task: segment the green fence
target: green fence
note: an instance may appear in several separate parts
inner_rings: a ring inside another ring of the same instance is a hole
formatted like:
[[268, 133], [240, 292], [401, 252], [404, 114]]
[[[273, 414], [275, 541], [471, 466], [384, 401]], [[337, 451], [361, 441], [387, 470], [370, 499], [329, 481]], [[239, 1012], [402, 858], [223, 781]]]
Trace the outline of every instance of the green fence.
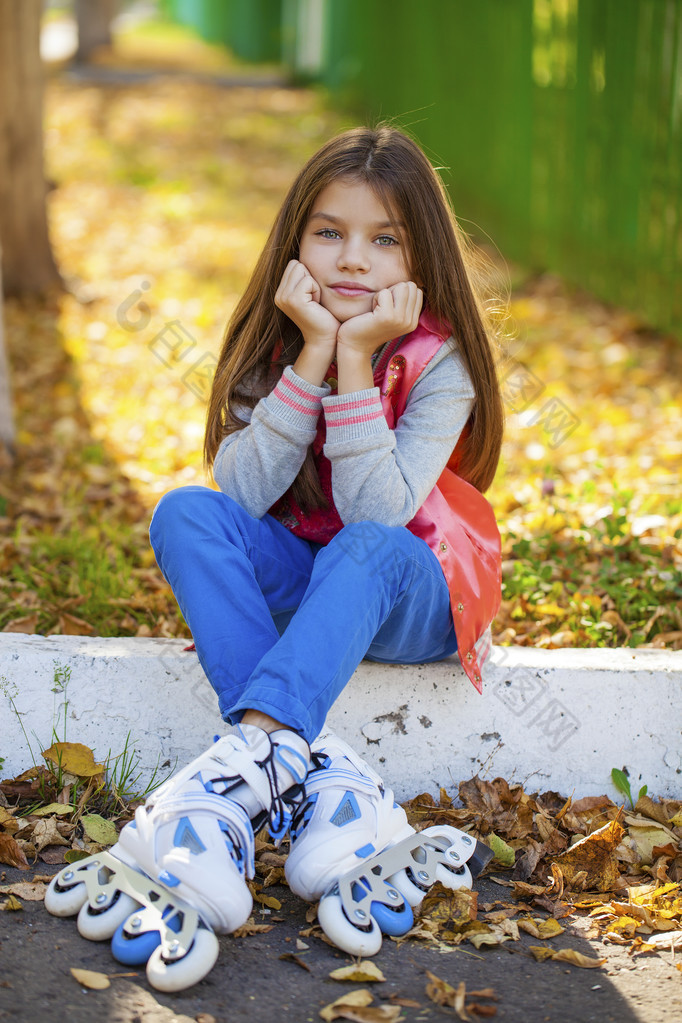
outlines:
[[246, 60], [282, 60], [299, 79], [323, 81], [335, 99], [362, 120], [393, 119], [411, 129], [443, 172], [464, 227], [476, 235], [488, 235], [508, 257], [536, 269], [552, 269], [603, 298], [637, 311], [649, 322], [682, 336], [682, 0], [248, 0], [164, 0], [164, 7], [179, 20], [193, 24], [205, 37], [222, 40]]
[[396, 118], [416, 135], [443, 172], [464, 225], [474, 233], [487, 233], [507, 256], [533, 267], [553, 269], [603, 298], [638, 311], [648, 322], [682, 335], [682, 0], [419, 0], [298, 0], [298, 8], [324, 10], [323, 24], [319, 34], [319, 77], [363, 119]]

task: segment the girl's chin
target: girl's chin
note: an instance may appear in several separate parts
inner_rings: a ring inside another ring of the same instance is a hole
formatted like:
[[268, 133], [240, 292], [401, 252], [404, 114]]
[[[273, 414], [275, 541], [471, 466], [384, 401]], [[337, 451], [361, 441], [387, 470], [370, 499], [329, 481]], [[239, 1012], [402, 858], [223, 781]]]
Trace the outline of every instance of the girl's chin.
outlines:
[[358, 316], [372, 311], [372, 305], [371, 301], [352, 300], [354, 301], [334, 301], [325, 303], [325, 307], [332, 313], [337, 320], [341, 323]]

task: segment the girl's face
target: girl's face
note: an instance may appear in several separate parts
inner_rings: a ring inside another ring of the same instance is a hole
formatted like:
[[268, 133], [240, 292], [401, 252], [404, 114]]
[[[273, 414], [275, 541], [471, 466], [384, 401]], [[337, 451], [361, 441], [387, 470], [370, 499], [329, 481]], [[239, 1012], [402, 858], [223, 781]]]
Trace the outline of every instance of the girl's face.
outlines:
[[320, 304], [327, 309], [341, 322], [372, 310], [374, 297], [377, 292], [410, 279], [409, 261], [410, 257], [402, 225], [394, 220], [368, 184], [343, 178], [335, 181], [320, 192], [314, 204], [300, 241], [299, 258], [320, 287]]

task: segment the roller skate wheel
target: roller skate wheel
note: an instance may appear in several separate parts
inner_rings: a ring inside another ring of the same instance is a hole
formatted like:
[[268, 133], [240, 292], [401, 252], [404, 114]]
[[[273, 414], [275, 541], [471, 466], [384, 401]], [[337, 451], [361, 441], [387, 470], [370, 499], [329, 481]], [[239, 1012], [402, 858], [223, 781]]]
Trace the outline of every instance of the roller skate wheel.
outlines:
[[157, 990], [167, 992], [174, 992], [186, 989], [204, 978], [215, 964], [219, 950], [218, 939], [212, 931], [202, 927], [197, 930], [191, 946], [185, 956], [174, 960], [164, 959], [162, 946], [158, 946], [152, 953], [147, 964], [146, 972], [149, 983]]
[[340, 895], [333, 893], [322, 897], [318, 907], [318, 919], [327, 936], [341, 949], [352, 955], [372, 956], [378, 952], [382, 943], [382, 935], [380, 927], [374, 918], [361, 909], [356, 910], [357, 924], [352, 922], [346, 914]]
[[87, 891], [85, 883], [81, 881], [68, 886], [68, 879], [75, 876], [72, 871], [62, 871], [51, 881], [46, 891], [44, 903], [46, 909], [50, 914], [60, 917], [68, 917], [77, 914], [87, 899]]
[[424, 887], [420, 887], [418, 883], [414, 882], [420, 878], [413, 878], [411, 870], [404, 868], [394, 874], [390, 879], [392, 885], [399, 890], [405, 901], [411, 908], [415, 908], [419, 906], [424, 899], [428, 885], [428, 875], [422, 870]]
[[387, 894], [391, 897], [394, 904], [392, 906], [376, 901], [372, 902], [372, 916], [384, 934], [397, 937], [405, 934], [413, 927], [414, 919], [411, 906], [408, 901], [402, 897], [398, 891], [390, 888]]
[[92, 906], [87, 900], [80, 910], [77, 922], [79, 933], [86, 939], [96, 941], [110, 939], [120, 925], [139, 908], [139, 903], [126, 893], [118, 891], [109, 905], [105, 905], [101, 910]]

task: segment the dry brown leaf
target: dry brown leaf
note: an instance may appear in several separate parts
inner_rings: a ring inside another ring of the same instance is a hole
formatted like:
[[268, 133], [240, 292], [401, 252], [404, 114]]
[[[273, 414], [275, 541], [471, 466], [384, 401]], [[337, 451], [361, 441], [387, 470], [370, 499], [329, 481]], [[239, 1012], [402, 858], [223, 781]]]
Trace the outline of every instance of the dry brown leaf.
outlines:
[[6, 633], [12, 633], [35, 634], [38, 625], [39, 617], [38, 612], [33, 612], [32, 614], [15, 619], [6, 624], [2, 631]]
[[29, 865], [25, 855], [15, 839], [10, 834], [0, 833], [0, 862], [23, 870], [28, 869]]
[[312, 972], [310, 966], [299, 956], [293, 953], [283, 953], [278, 958], [283, 961], [287, 961], [292, 962], [308, 972]]
[[426, 986], [426, 994], [436, 1005], [452, 1007], [462, 1021], [471, 1021], [465, 1009], [465, 1001], [466, 991], [465, 982], [460, 982], [456, 988], [427, 970], [429, 981]]
[[609, 891], [620, 888], [623, 884], [615, 854], [615, 850], [621, 841], [625, 829], [616, 821], [611, 821], [586, 837], [578, 841], [565, 852], [556, 857], [553, 862], [561, 869], [565, 882], [569, 887], [575, 875], [586, 870], [585, 887], [602, 891]]
[[233, 932], [233, 937], [240, 938], [262, 933], [267, 933], [273, 929], [273, 924], [256, 924], [252, 918]]
[[17, 896], [27, 901], [43, 901], [45, 896], [46, 885], [42, 883], [38, 883], [34, 882], [21, 882], [0, 886], [0, 894], [9, 894]]
[[40, 819], [34, 823], [32, 834], [32, 841], [39, 853], [48, 846], [69, 846], [70, 842], [63, 837], [58, 829], [56, 817], [53, 816], [46, 819]]

